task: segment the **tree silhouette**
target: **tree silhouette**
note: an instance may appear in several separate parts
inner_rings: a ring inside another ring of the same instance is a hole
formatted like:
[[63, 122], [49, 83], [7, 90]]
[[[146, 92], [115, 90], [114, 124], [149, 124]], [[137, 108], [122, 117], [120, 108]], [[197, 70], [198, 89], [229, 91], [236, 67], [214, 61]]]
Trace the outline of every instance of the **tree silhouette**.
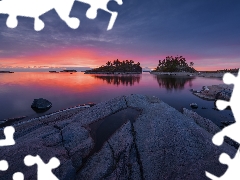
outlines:
[[86, 71], [85, 73], [89, 73], [100, 72], [106, 73], [123, 72], [134, 72], [141, 73], [142, 71], [142, 67], [141, 67], [139, 62], [135, 64], [133, 60], [123, 60], [122, 62], [117, 59], [113, 61], [114, 62], [108, 61], [106, 64], [106, 66], [102, 65], [101, 67]]
[[189, 66], [192, 67], [193, 67], [194, 63], [192, 62], [191, 61]]
[[161, 60], [160, 59], [157, 68], [153, 71], [158, 72], [196, 72], [196, 71], [192, 66], [195, 64], [192, 62], [191, 61], [189, 66], [186, 62], [186, 59], [182, 56], [172, 57], [174, 56], [167, 56], [165, 59]]

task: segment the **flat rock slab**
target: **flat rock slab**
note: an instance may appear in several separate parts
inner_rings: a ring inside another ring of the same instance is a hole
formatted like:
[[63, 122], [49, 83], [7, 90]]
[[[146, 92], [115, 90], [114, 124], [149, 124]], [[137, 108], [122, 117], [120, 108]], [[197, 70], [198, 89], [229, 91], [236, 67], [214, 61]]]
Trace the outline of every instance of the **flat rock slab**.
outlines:
[[225, 144], [221, 147], [214, 146], [211, 140], [213, 135], [201, 127], [191, 118], [185, 116], [163, 102], [157, 103], [149, 102], [148, 98], [136, 95], [127, 97], [127, 104], [133, 107], [139, 107], [143, 108], [143, 112], [133, 125], [134, 125], [134, 130], [136, 134], [136, 142], [142, 166], [144, 179], [200, 179], [209, 179], [205, 177], [205, 171], [207, 170], [218, 176], [224, 173], [226, 169], [226, 166], [220, 164], [218, 160], [219, 156], [222, 152], [225, 152], [232, 156], [237, 152], [233, 148]]
[[[220, 147], [215, 146], [211, 141], [213, 134], [218, 129], [212, 128], [211, 121], [203, 121], [194, 119], [194, 117], [184, 115], [157, 98], [140, 95], [132, 95], [118, 97], [106, 102], [100, 103], [90, 108], [83, 110], [68, 118], [43, 118], [37, 121], [31, 121], [14, 126], [16, 130], [15, 137], [17, 145], [6, 147], [0, 147], [0, 160], [5, 159], [9, 162], [10, 167], [9, 170], [4, 172], [0, 171], [0, 179], [7, 180], [12, 178], [12, 174], [16, 172], [23, 172], [25, 176], [25, 180], [36, 179], [36, 167], [28, 167], [23, 164], [23, 158], [28, 154], [41, 156], [44, 162], [48, 162], [50, 158], [56, 156], [62, 164], [52, 172], [61, 180], [88, 179], [145, 179], [150, 180], [169, 179], [202, 180], [207, 179], [205, 176], [205, 170], [217, 176], [221, 175], [226, 171], [227, 166], [220, 164], [218, 160], [220, 154], [224, 152], [232, 157], [236, 154], [236, 149], [226, 143]], [[92, 154], [90, 153], [94, 146], [94, 142], [87, 127], [92, 123], [98, 121], [125, 108], [133, 108], [140, 109], [141, 113], [134, 123], [129, 121], [121, 127], [107, 140], [99, 151]], [[4, 138], [2, 130], [0, 130], [0, 139]]]

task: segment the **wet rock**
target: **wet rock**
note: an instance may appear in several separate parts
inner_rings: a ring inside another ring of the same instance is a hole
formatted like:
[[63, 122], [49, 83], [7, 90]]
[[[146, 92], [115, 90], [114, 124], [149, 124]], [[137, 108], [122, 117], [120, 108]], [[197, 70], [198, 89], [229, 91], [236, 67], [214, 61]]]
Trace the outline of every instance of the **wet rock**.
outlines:
[[37, 99], [34, 99], [33, 104], [32, 102], [31, 108], [33, 108], [35, 110], [44, 111], [50, 109], [52, 107], [52, 103], [49, 101], [45, 99], [41, 98]]
[[195, 103], [191, 103], [190, 106], [192, 109], [197, 109], [198, 107], [199, 106]]

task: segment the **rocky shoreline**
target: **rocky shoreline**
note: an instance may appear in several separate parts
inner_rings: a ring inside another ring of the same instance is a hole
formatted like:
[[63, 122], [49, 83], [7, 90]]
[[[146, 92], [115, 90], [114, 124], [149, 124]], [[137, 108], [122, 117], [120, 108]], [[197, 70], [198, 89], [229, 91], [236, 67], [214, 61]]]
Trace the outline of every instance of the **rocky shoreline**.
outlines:
[[220, 85], [205, 86], [200, 90], [196, 90], [192, 89], [193, 94], [203, 99], [208, 100], [214, 101], [215, 100], [220, 99], [228, 101], [230, 100], [231, 94], [233, 90], [233, 85], [219, 84]]
[[[201, 180], [208, 179], [205, 175], [205, 170], [219, 177], [226, 171], [227, 167], [219, 163], [218, 158], [223, 151], [233, 157], [236, 152], [235, 148], [226, 143], [219, 147], [215, 146], [211, 141], [212, 137], [218, 130], [211, 121], [201, 119], [187, 110], [182, 113], [171, 107], [156, 97], [152, 97], [141, 95], [131, 95], [118, 97], [106, 102], [100, 103], [92, 107], [84, 109], [76, 109], [48, 116], [14, 125], [16, 130], [15, 135], [16, 145], [7, 147], [1, 147], [0, 159], [4, 159], [8, 161], [10, 167], [8, 171], [0, 172], [1, 179], [5, 180], [12, 178], [12, 174], [20, 170], [25, 174], [25, 180], [36, 179], [36, 168], [32, 168], [26, 167], [23, 163], [23, 158], [29, 154], [34, 155], [38, 154], [46, 163], [51, 158], [55, 156], [60, 160], [61, 164], [57, 169], [53, 170], [54, 174], [61, 180], [96, 179], [150, 179], [170, 179]], [[140, 115], [136, 118], [134, 122], [128, 121], [123, 124], [103, 145], [101, 149], [97, 152], [90, 154], [95, 144], [89, 128], [91, 124], [123, 110], [128, 108], [133, 108], [141, 111]], [[2, 131], [0, 132], [0, 139], [4, 139]]]
[[69, 118], [75, 115], [81, 111], [87, 108], [89, 108], [93, 105], [88, 105], [89, 104], [85, 105], [80, 105], [73, 107], [61, 110], [59, 110], [55, 112], [50, 113], [39, 117], [29, 118], [28, 116], [24, 116], [15, 118], [12, 118], [0, 120], [0, 129], [7, 126], [12, 125], [14, 126], [19, 125], [23, 123], [27, 123], [33, 121], [37, 121], [43, 119], [53, 119], [49, 121], [56, 120], [62, 120], [68, 118]]
[[[194, 73], [184, 72], [150, 72], [150, 74], [161, 75], [179, 76], [188, 76], [197, 77], [212, 78], [223, 78], [223, 77], [225, 73], [220, 72], [218, 73], [214, 73], [198, 72]], [[234, 74], [236, 77], [237, 73], [236, 73], [231, 73]]]

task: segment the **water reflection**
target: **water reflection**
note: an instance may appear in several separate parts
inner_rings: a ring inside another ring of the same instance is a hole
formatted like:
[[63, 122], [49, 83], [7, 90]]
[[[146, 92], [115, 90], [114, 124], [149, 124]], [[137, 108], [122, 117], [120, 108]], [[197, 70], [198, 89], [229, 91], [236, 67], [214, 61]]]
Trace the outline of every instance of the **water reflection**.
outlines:
[[141, 78], [141, 75], [116, 75], [118, 76], [114, 75], [94, 75], [93, 77], [97, 79], [102, 79], [102, 80], [107, 82], [109, 84], [117, 85], [117, 86], [121, 84], [122, 85], [128, 86], [128, 85], [132, 86], [136, 83], [140, 84], [139, 83]]
[[170, 91], [175, 90], [180, 90], [184, 89], [184, 87], [186, 84], [187, 82], [189, 85], [189, 87], [192, 87], [192, 81], [196, 78], [192, 77], [175, 77], [166, 75], [166, 76], [161, 75], [157, 75], [153, 77], [157, 80], [157, 81], [160, 87], [165, 88]]

